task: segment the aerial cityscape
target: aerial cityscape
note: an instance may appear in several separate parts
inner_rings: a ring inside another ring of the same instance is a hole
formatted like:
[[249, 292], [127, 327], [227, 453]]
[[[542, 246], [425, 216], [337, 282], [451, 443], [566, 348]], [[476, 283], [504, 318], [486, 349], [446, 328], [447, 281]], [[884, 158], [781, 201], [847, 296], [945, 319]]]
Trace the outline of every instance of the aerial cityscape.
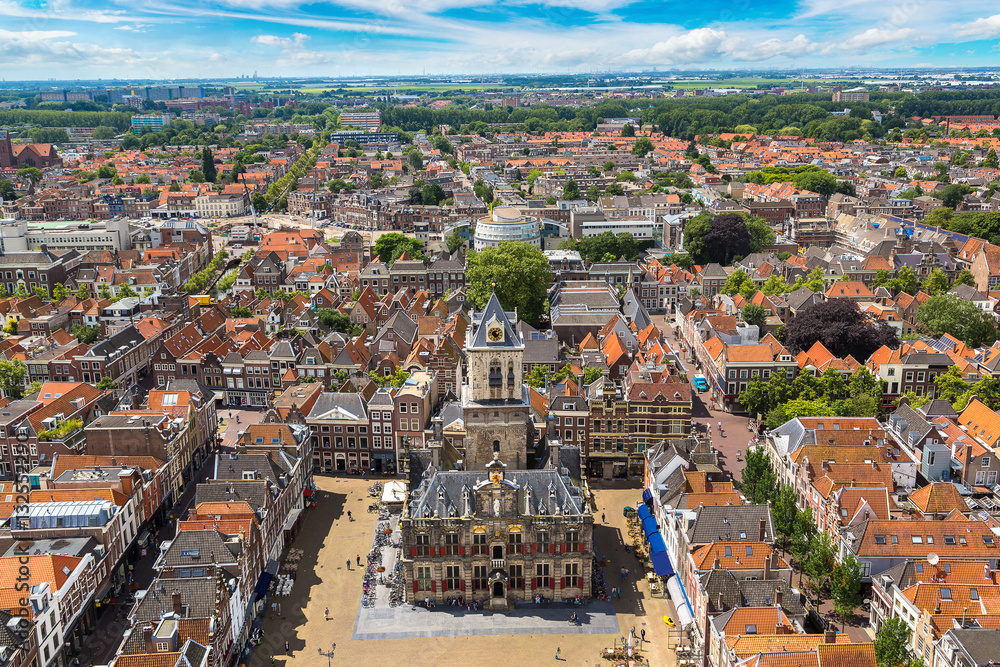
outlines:
[[680, 7], [645, 0], [226, 2], [121, 3], [0, 1], [0, 667], [294, 667], [351, 664], [452, 665], [514, 663], [623, 667], [985, 667], [1000, 665], [1000, 7], [979, 1], [716, 3]]

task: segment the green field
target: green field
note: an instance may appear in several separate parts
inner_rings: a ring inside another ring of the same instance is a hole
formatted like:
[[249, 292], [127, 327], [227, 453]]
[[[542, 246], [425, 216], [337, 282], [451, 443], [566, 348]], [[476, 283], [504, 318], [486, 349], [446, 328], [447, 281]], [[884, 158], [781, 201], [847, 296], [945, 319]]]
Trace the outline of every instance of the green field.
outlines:
[[753, 88], [759, 85], [790, 88], [788, 87], [819, 85], [825, 86], [838, 85], [861, 85], [860, 80], [850, 79], [841, 80], [809, 78], [801, 79], [795, 78], [775, 79], [753, 78], [730, 78], [704, 81], [676, 83], [664, 82], [663, 86], [672, 85], [678, 89], [733, 88]]
[[[297, 90], [306, 93], [319, 93], [327, 91], [335, 91], [341, 88], [344, 92], [359, 93], [369, 93], [389, 91], [401, 93], [421, 93], [450, 92], [458, 90], [477, 91], [481, 90], [480, 85], [475, 83], [467, 83], [465, 84], [424, 84], [401, 86], [340, 86], [334, 84], [318, 87], [304, 87]], [[519, 89], [521, 86], [489, 84], [483, 86], [482, 90], [493, 91]]]

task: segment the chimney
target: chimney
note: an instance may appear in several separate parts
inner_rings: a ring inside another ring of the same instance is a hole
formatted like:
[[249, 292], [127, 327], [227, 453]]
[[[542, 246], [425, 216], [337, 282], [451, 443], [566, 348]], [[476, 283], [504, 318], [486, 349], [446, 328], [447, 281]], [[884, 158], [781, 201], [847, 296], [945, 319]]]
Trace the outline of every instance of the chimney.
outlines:
[[554, 438], [549, 441], [549, 467], [558, 470], [561, 468], [561, 440]]
[[837, 633], [833, 630], [826, 630], [824, 633], [824, 644], [832, 644], [836, 643], [836, 637]]
[[766, 526], [764, 518], [760, 518], [759, 523], [759, 537], [758, 542], [764, 542], [766, 537]]
[[722, 613], [724, 610], [723, 594], [721, 591], [718, 593], [717, 606], [717, 612]]
[[963, 467], [965, 470], [966, 474], [968, 474], [968, 470], [970, 466], [973, 459], [972, 450], [972, 444], [967, 444], [964, 452], [963, 463]]
[[441, 451], [443, 447], [443, 444], [441, 440], [433, 440], [426, 443], [431, 452], [431, 464], [435, 469], [440, 469], [441, 463]]
[[179, 617], [182, 616], [182, 596], [180, 590], [175, 590], [172, 594], [172, 598], [173, 610]]
[[142, 631], [143, 641], [146, 653], [153, 653], [153, 642], [152, 638], [154, 629], [151, 624], [144, 624], [142, 627]]
[[770, 579], [771, 569], [771, 557], [767, 556], [764, 560], [763, 578], [764, 582]]
[[775, 590], [775, 595], [774, 597], [776, 607], [781, 607], [783, 598], [783, 594], [782, 587], [778, 586]]
[[717, 554], [714, 561], [713, 568], [713, 569], [717, 570], [721, 569], [721, 563], [720, 559]]

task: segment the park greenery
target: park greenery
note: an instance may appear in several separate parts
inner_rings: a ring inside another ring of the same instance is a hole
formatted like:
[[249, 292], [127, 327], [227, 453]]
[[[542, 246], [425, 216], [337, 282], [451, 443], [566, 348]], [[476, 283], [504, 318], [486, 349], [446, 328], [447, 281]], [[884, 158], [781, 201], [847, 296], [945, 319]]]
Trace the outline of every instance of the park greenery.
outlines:
[[615, 234], [609, 230], [598, 235], [576, 239], [566, 239], [559, 244], [559, 249], [575, 250], [580, 253], [581, 257], [588, 262], [613, 262], [623, 257], [627, 261], [634, 261], [643, 252], [653, 246], [655, 242], [651, 240], [638, 240], [632, 234], [623, 233]]
[[775, 234], [763, 219], [755, 216], [747, 216], [740, 214], [725, 214], [713, 216], [709, 211], [703, 211], [688, 222], [684, 230], [684, 246], [696, 264], [704, 264], [713, 262], [728, 266], [735, 260], [740, 259], [752, 253], [760, 252], [775, 242]]
[[809, 416], [872, 417], [881, 415], [884, 393], [882, 382], [864, 365], [846, 377], [837, 369], [829, 368], [817, 376], [808, 368], [801, 370], [792, 382], [782, 373], [772, 373], [769, 378], [754, 376], [739, 395], [740, 404], [751, 415], [762, 415], [764, 422], [768, 428], [775, 428], [796, 417]]
[[473, 307], [479, 309], [484, 307], [494, 292], [505, 310], [518, 312], [519, 318], [534, 326], [539, 326], [546, 309], [546, 293], [552, 277], [547, 258], [539, 249], [527, 243], [504, 241], [497, 246], [471, 252], [467, 260], [467, 299]]

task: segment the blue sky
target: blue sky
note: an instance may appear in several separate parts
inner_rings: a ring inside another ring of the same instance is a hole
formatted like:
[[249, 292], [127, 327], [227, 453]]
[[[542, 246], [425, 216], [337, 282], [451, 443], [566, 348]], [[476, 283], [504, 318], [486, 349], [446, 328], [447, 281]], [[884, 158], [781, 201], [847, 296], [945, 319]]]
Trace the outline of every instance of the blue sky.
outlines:
[[1000, 2], [979, 0], [956, 3], [946, 0], [771, 0], [691, 1], [615, 0], [335, 0], [305, 3], [287, 0], [0, 0], [0, 76], [5, 79], [122, 77], [129, 78], [215, 77], [257, 73], [263, 76], [327, 76], [549, 72], [625, 71], [649, 68], [683, 69], [704, 67], [746, 69], [852, 66], [1000, 66]]

